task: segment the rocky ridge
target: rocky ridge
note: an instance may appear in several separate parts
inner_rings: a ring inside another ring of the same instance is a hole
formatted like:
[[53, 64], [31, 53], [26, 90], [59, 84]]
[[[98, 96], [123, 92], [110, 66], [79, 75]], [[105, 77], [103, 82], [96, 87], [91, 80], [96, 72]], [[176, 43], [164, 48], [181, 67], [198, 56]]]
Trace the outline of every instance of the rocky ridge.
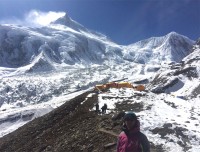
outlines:
[[[0, 151], [9, 152], [13, 151], [18, 152], [24, 151], [45, 152], [62, 152], [67, 151], [76, 152], [80, 151], [87, 152], [108, 152], [115, 151], [116, 145], [117, 137], [112, 134], [114, 131], [114, 134], [119, 134], [122, 123], [121, 117], [116, 117], [120, 111], [125, 110], [130, 110], [130, 108], [134, 108], [134, 110], [138, 111], [142, 110], [143, 106], [141, 105], [135, 105], [125, 104], [119, 105], [121, 104], [116, 105], [115, 113], [107, 114], [104, 115], [98, 114], [95, 111], [91, 110], [96, 102], [98, 102], [98, 94], [91, 92], [87, 92], [82, 94], [67, 102], [63, 105], [49, 113], [41, 117], [37, 118], [9, 134], [0, 139]], [[161, 145], [155, 145], [151, 142], [151, 152], [160, 152], [164, 151]], [[116, 118], [118, 119], [113, 119], [113, 114]], [[105, 131], [101, 131], [102, 128]]]

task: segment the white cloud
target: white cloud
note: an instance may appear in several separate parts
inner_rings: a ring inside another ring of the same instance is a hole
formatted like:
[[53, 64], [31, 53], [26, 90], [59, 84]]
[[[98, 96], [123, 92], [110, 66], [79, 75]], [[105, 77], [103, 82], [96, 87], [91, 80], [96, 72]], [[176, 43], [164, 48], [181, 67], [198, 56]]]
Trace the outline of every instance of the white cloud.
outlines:
[[59, 18], [65, 15], [65, 12], [54, 12], [52, 11], [48, 12], [44, 12], [37, 10], [31, 10], [31, 11], [26, 14], [25, 14], [23, 19], [13, 18], [0, 21], [1, 24], [16, 24], [30, 26], [45, 26]]
[[65, 15], [65, 13], [63, 12], [51, 12], [53, 11], [47, 12], [42, 12], [37, 10], [33, 10], [31, 11], [26, 15], [25, 16], [25, 21], [28, 23], [33, 23], [35, 25], [45, 25], [43, 26], [47, 25], [53, 21], [54, 21], [59, 18]]

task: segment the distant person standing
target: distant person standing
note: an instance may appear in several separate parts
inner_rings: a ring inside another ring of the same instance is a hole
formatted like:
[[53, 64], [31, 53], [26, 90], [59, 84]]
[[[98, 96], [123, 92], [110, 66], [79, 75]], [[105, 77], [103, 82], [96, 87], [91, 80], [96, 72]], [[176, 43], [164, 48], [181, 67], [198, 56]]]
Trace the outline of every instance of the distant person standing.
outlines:
[[107, 108], [107, 104], [105, 102], [104, 107], [104, 113], [106, 113]]
[[102, 108], [102, 114], [105, 114], [107, 109], [107, 104], [106, 103], [102, 106], [101, 110]]
[[99, 113], [99, 104], [97, 103], [95, 104], [96, 112]]
[[126, 112], [123, 118], [124, 124], [122, 131], [123, 130], [120, 134], [118, 138], [117, 148], [117, 152], [150, 152], [150, 146], [149, 142], [147, 138], [144, 134], [140, 132], [140, 123], [135, 114], [136, 113], [130, 112]]

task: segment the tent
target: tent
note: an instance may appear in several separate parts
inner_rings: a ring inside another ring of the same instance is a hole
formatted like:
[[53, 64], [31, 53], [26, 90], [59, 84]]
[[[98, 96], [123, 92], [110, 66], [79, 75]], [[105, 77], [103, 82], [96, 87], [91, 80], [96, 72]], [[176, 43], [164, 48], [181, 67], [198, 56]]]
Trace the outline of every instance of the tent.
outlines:
[[146, 88], [142, 85], [139, 85], [134, 88], [138, 91], [144, 91], [145, 89]]
[[112, 82], [108, 82], [110, 83], [96, 85], [94, 90], [101, 91], [105, 91], [106, 89], [113, 88], [133, 88], [138, 91], [144, 91], [145, 89], [146, 88], [142, 85], [133, 86], [131, 83], [127, 82], [118, 82], [120, 83]]
[[106, 89], [107, 88], [106, 85], [102, 84], [98, 85], [96, 85], [94, 90], [102, 91]]
[[133, 88], [132, 84], [128, 82], [119, 82], [117, 86], [117, 88]]
[[118, 84], [114, 82], [109, 82], [111, 83], [106, 83], [106, 88], [117, 88]]

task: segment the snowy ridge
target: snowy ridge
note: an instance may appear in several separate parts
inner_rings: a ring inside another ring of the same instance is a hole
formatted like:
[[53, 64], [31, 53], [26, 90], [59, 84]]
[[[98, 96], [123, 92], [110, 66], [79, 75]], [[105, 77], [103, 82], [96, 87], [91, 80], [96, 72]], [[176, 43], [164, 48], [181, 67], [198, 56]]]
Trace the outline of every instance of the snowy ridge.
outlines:
[[187, 55], [189, 54], [193, 44], [195, 42], [191, 40], [186, 37], [176, 33], [177, 32], [172, 32], [162, 37], [154, 37], [144, 40], [135, 43], [130, 45], [125, 48], [125, 53], [124, 58], [127, 59], [140, 63], [161, 63], [162, 61], [167, 62], [173, 62], [171, 61], [179, 62]]
[[[181, 62], [182, 63], [175, 63], [170, 65], [168, 70], [165, 68], [159, 70], [157, 75], [151, 83], [150, 87], [152, 91], [157, 93], [161, 92], [170, 93], [176, 92], [175, 94], [182, 97], [190, 99], [191, 98], [199, 96], [200, 92], [199, 90], [200, 86], [200, 59], [199, 55], [200, 51], [198, 42], [194, 45], [193, 50], [193, 52], [184, 58]], [[165, 72], [161, 72], [164, 71], [165, 69]]]

